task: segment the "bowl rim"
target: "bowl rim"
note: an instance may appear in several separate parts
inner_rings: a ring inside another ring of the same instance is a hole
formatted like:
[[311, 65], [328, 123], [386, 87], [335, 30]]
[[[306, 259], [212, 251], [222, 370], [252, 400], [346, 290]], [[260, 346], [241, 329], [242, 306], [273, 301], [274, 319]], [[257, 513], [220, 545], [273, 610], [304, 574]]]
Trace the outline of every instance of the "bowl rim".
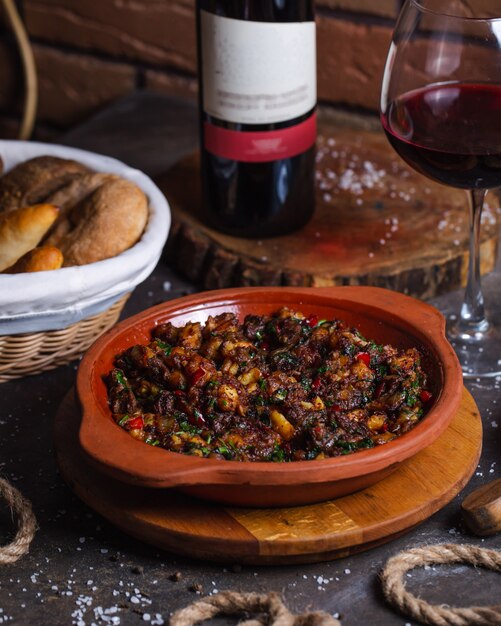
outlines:
[[[248, 485], [263, 486], [280, 484], [286, 486], [297, 484], [298, 478], [306, 472], [307, 482], [313, 484], [352, 478], [375, 472], [399, 463], [433, 442], [447, 427], [459, 407], [462, 393], [462, 371], [452, 347], [445, 337], [445, 320], [439, 311], [428, 304], [397, 292], [375, 287], [343, 287], [249, 287], [199, 292], [149, 308], [121, 322], [96, 340], [83, 357], [77, 373], [76, 389], [82, 412], [79, 438], [81, 447], [89, 459], [107, 473], [125, 482], [153, 487], [182, 487], [196, 485]], [[256, 294], [310, 298], [304, 304], [314, 308], [311, 297], [328, 305], [347, 306], [351, 303], [364, 304], [370, 317], [382, 312], [391, 316], [391, 323], [401, 331], [412, 329], [419, 340], [439, 364], [442, 377], [442, 387], [429, 412], [413, 429], [387, 444], [347, 455], [320, 460], [285, 463], [229, 461], [194, 457], [149, 446], [134, 439], [114, 422], [108, 409], [108, 414], [95, 400], [96, 384], [105, 390], [103, 379], [97, 380], [97, 372], [104, 361], [103, 354], [113, 341], [132, 334], [137, 324], [153, 326], [159, 322], [190, 311], [190, 304], [201, 312], [211, 305], [243, 302], [250, 297], [256, 299]], [[328, 468], [329, 478], [324, 475]]]

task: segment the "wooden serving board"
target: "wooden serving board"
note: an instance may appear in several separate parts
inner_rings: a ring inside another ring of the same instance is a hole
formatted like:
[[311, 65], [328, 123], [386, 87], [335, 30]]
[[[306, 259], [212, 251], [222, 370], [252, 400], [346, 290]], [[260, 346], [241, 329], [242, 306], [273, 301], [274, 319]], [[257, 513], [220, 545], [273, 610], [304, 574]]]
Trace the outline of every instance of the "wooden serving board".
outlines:
[[[184, 277], [208, 289], [238, 286], [271, 285], [315, 286], [350, 285], [370, 285], [390, 288], [416, 297], [429, 298], [465, 284], [468, 259], [468, 213], [466, 192], [432, 183], [406, 166], [392, 149], [381, 131], [355, 128], [323, 121], [320, 126], [318, 145], [316, 212], [311, 222], [300, 231], [286, 236], [260, 240], [231, 237], [207, 227], [200, 217], [201, 198], [198, 154], [192, 155], [180, 162], [157, 180], [172, 207], [173, 223], [167, 249], [168, 260]], [[481, 240], [482, 272], [489, 272], [494, 268], [497, 242], [497, 198], [490, 195], [484, 215]]]
[[89, 465], [79, 447], [78, 438], [80, 415], [72, 394], [68, 394], [55, 417], [54, 432], [56, 457], [63, 477], [77, 495], [89, 506], [126, 533], [171, 552], [199, 559], [247, 564], [283, 564], [318, 562], [347, 556], [391, 540], [426, 519], [450, 501], [465, 485], [475, 470], [480, 456], [482, 436], [481, 419], [472, 397], [464, 390], [461, 406], [450, 427], [436, 442], [405, 463], [386, 479], [363, 491], [331, 501], [301, 507], [277, 509], [250, 509], [229, 507], [192, 498], [175, 491], [134, 487], [107, 477]]

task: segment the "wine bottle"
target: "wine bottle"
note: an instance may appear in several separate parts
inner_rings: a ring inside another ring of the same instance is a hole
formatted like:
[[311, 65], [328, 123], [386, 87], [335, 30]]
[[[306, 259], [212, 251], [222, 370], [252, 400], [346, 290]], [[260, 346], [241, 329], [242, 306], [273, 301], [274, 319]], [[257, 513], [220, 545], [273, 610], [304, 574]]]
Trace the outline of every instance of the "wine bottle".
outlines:
[[298, 229], [310, 219], [314, 210], [314, 181], [316, 122], [316, 34], [314, 18], [313, 0], [197, 0], [201, 169], [204, 217], [211, 226], [226, 233], [247, 237], [266, 237], [279, 235]]

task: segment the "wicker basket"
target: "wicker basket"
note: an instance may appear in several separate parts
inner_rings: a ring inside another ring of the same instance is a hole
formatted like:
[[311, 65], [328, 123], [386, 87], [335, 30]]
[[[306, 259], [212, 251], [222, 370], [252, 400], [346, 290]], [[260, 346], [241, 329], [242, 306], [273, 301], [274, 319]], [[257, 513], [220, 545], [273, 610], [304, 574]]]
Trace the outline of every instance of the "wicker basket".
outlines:
[[129, 296], [128, 293], [108, 309], [99, 314], [82, 320], [64, 329], [28, 334], [8, 335], [0, 336], [0, 383], [27, 375], [40, 373], [68, 363], [77, 358], [91, 345], [96, 338], [115, 324]]

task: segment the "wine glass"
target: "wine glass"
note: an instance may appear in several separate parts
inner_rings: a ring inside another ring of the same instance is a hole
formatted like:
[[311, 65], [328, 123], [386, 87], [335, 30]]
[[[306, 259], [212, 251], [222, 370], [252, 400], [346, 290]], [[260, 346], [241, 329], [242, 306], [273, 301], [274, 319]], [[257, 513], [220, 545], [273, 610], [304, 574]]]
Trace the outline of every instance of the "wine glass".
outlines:
[[496, 18], [486, 7], [490, 2], [461, 0], [406, 0], [397, 21], [386, 63], [381, 94], [381, 121], [389, 141], [398, 154], [417, 171], [434, 180], [446, 185], [467, 190], [470, 202], [469, 221], [469, 262], [467, 284], [461, 310], [456, 322], [448, 326], [448, 336], [455, 349], [467, 378], [496, 376], [501, 374], [501, 334], [499, 312], [492, 311], [486, 316], [480, 278], [480, 230], [482, 209], [487, 190], [501, 186], [501, 7]]

